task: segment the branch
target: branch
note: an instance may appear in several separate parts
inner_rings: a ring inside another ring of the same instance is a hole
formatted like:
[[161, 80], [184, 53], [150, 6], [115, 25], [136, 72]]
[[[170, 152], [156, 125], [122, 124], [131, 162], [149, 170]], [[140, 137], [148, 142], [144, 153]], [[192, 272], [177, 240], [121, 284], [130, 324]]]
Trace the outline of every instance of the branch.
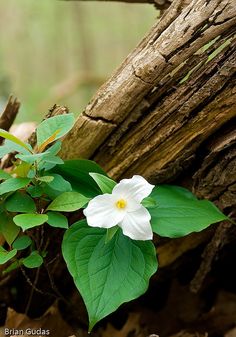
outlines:
[[[151, 4], [155, 5], [156, 8], [161, 10], [165, 9], [169, 7], [173, 0], [91, 0], [92, 1], [113, 2], [117, 2], [134, 3]], [[64, 0], [67, 1], [86, 1], [88, 2], [89, 0]]]
[[[6, 106], [0, 117], [0, 128], [4, 129], [4, 130], [8, 131], [12, 125], [15, 119], [20, 107], [20, 103], [15, 97], [13, 100], [13, 96], [10, 96], [9, 98]], [[0, 139], [0, 144], [2, 144], [3, 139]]]

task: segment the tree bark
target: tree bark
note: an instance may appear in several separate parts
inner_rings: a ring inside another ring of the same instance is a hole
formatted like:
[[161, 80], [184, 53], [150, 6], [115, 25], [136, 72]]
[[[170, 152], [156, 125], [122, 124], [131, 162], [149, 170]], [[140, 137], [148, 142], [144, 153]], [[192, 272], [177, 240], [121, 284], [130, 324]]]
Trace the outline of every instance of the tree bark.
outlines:
[[[235, 36], [236, 28], [236, 8], [233, 0], [197, 0], [193, 1], [183, 0], [175, 0], [169, 9], [113, 75], [101, 88], [78, 119], [73, 130], [64, 140], [61, 154], [65, 159], [82, 157], [95, 160], [115, 179], [141, 174], [154, 183], [173, 182], [190, 188], [198, 197], [211, 199], [223, 210], [235, 217], [236, 171], [236, 132], [233, 126], [236, 115], [236, 41]], [[160, 265], [168, 266], [182, 254], [208, 240], [213, 234], [204, 233], [165, 244], [165, 248], [161, 248]], [[176, 248], [180, 245], [184, 248], [182, 252]]]

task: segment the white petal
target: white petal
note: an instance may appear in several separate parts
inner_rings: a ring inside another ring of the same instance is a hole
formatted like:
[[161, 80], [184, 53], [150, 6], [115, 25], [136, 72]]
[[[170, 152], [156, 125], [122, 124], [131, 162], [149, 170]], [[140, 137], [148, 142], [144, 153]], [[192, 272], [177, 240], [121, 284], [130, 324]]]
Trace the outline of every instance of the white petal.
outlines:
[[121, 221], [122, 221], [126, 213], [122, 210], [117, 209], [115, 206], [115, 202], [114, 197], [110, 194], [102, 194], [104, 195], [99, 195], [94, 198], [89, 202], [87, 207], [85, 208], [83, 212], [87, 219], [88, 226], [95, 227], [106, 228], [110, 228], [116, 225]]
[[145, 197], [149, 196], [152, 191], [154, 187], [154, 185], [149, 184], [143, 177], [138, 175], [134, 175], [131, 179], [124, 179], [119, 182], [114, 188], [112, 192], [113, 196], [114, 195], [122, 196], [127, 198], [131, 198], [137, 201], [137, 202], [141, 202]]
[[119, 225], [122, 229], [124, 235], [129, 236], [131, 239], [136, 240], [150, 240], [153, 238], [153, 234], [150, 222], [151, 217], [149, 213], [146, 209], [146, 208], [142, 206], [136, 211], [127, 213], [124, 218], [122, 222]]

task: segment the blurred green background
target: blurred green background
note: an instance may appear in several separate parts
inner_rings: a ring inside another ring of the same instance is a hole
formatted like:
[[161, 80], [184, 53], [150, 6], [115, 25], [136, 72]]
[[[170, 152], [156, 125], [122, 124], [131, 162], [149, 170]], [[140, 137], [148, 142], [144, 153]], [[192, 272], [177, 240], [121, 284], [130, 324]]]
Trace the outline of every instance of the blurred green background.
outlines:
[[17, 121], [39, 121], [51, 106], [55, 103], [69, 106], [69, 110], [77, 114], [81, 112], [97, 89], [112, 73], [115, 69], [135, 46], [155, 22], [158, 12], [150, 5], [101, 2], [82, 2], [72, 1], [68, 2], [52, 0], [0, 0], [0, 108], [2, 109], [10, 93], [16, 94], [22, 105]]

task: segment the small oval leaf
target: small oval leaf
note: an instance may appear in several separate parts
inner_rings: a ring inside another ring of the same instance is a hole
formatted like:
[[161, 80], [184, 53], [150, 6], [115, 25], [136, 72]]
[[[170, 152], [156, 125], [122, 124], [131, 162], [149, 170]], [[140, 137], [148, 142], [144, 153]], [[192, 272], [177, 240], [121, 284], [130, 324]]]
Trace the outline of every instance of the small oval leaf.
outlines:
[[29, 256], [21, 260], [23, 264], [26, 268], [37, 268], [41, 266], [43, 262], [43, 258], [39, 254], [37, 251], [33, 251]]
[[67, 218], [63, 215], [57, 212], [47, 212], [48, 220], [47, 222], [50, 226], [59, 228], [63, 228], [67, 229], [68, 227], [68, 222]]
[[81, 194], [76, 192], [64, 192], [54, 199], [50, 205], [48, 206], [47, 210], [70, 212], [75, 211], [83, 207], [83, 206], [90, 200]]
[[16, 225], [21, 227], [23, 231], [43, 224], [48, 221], [48, 216], [45, 214], [19, 214], [21, 215], [16, 215], [13, 219]]

